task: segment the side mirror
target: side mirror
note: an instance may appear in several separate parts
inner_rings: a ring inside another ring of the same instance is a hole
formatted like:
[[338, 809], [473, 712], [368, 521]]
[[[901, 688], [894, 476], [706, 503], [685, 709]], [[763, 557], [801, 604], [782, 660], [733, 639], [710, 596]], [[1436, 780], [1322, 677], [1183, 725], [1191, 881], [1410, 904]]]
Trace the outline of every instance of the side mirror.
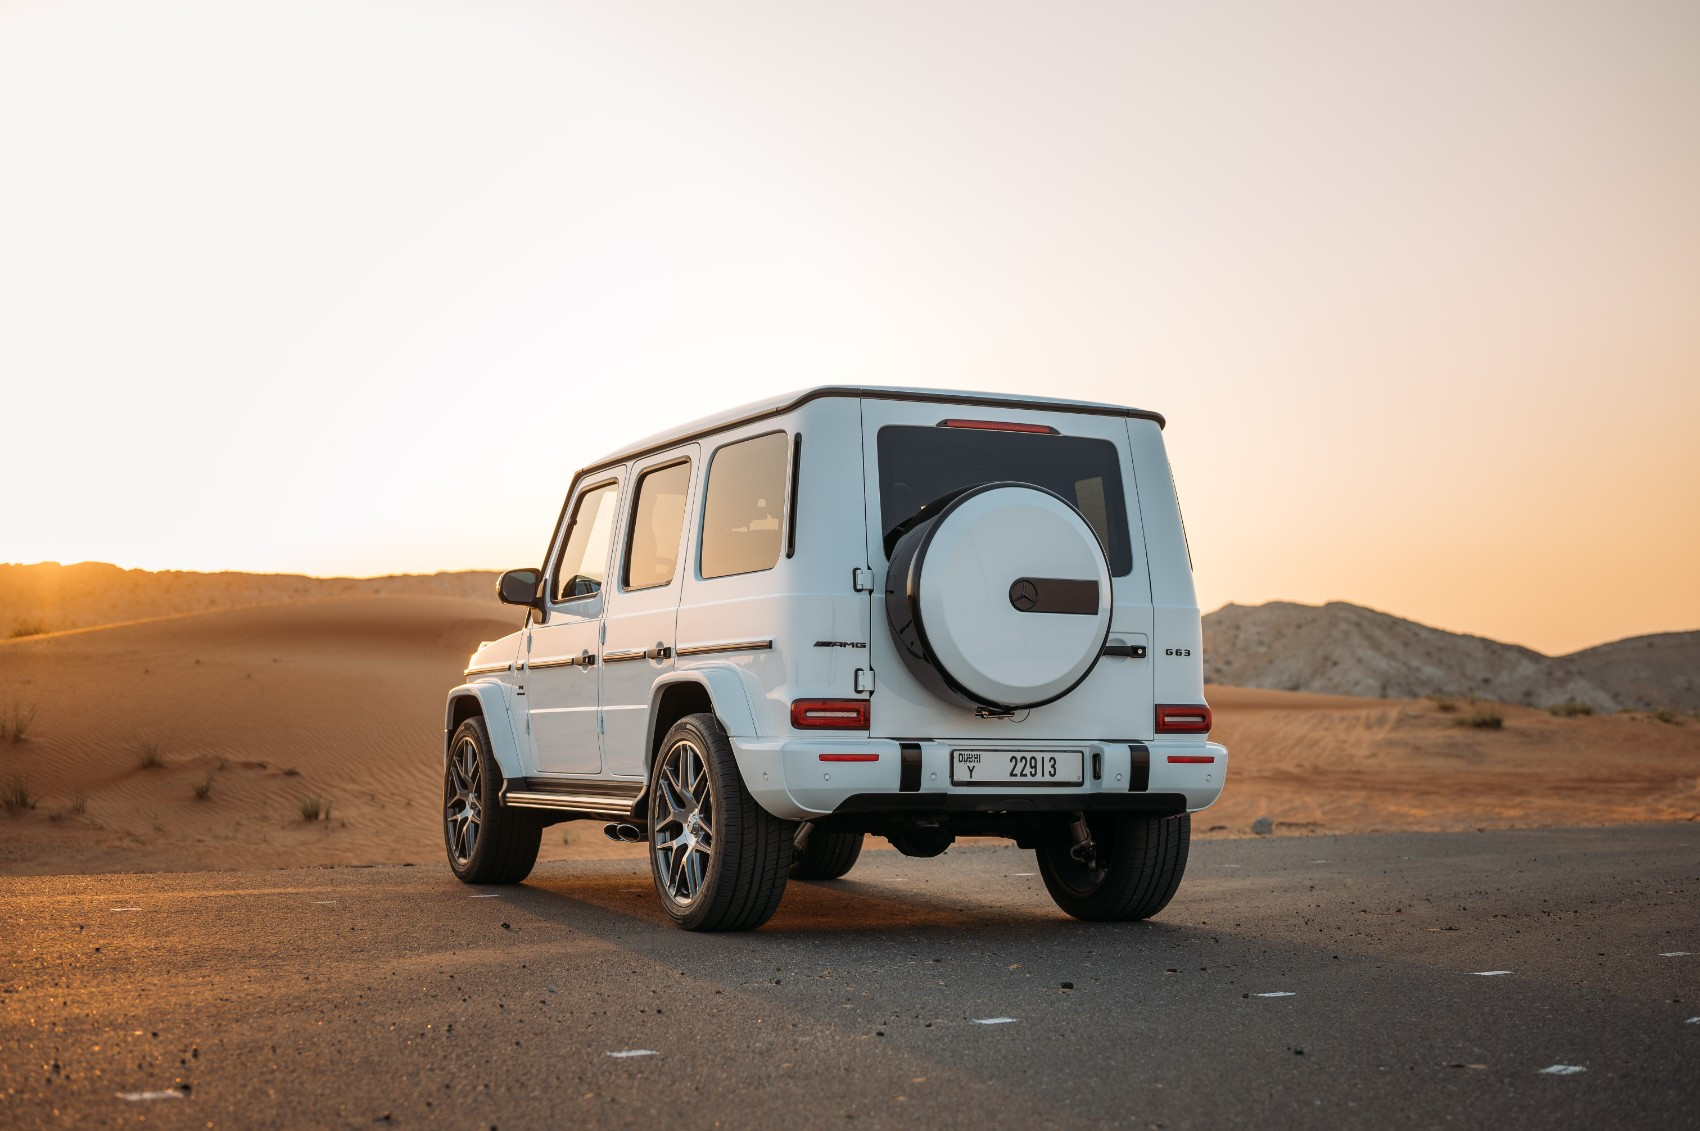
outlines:
[[502, 602], [529, 608], [541, 608], [540, 591], [541, 571], [533, 568], [524, 568], [505, 571], [498, 581], [497, 595]]

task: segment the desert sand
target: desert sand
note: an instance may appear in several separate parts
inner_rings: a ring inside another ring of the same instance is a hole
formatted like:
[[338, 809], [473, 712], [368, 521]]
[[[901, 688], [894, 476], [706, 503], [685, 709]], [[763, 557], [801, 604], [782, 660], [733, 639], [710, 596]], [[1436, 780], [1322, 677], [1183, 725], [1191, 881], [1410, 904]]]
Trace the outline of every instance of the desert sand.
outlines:
[[[306, 599], [0, 641], [0, 725], [29, 718], [23, 742], [0, 735], [0, 791], [23, 784], [29, 806], [0, 814], [0, 875], [439, 862], [442, 854], [438, 814], [442, 699], [478, 642], [509, 632], [515, 619], [487, 598], [365, 595]], [[1695, 819], [1700, 812], [1700, 724], [1660, 722], [1641, 714], [1561, 718], [1533, 708], [1502, 706], [1503, 730], [1456, 725], [1477, 708], [1459, 700], [1449, 712], [1429, 700], [1387, 700], [1217, 687], [1211, 690], [1219, 737], [1233, 752], [1222, 802], [1195, 820], [1199, 835], [1250, 836], [1254, 820], [1269, 817], [1276, 835], [1577, 825]], [[603, 839], [598, 822], [557, 825], [544, 834], [544, 859], [600, 858], [642, 851]], [[328, 819], [304, 820], [302, 804], [315, 799], [329, 807]]]

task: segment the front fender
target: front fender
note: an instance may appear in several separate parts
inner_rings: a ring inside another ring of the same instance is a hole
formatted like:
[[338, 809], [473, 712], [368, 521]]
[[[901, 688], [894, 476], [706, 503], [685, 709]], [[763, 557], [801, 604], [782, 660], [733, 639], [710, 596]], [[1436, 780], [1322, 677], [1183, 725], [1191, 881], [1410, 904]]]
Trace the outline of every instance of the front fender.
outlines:
[[482, 680], [457, 686], [449, 694], [446, 701], [443, 752], [445, 769], [451, 740], [460, 719], [468, 712], [481, 714], [485, 721], [493, 753], [504, 778], [526, 777], [522, 748], [513, 722], [512, 687], [493, 680]]

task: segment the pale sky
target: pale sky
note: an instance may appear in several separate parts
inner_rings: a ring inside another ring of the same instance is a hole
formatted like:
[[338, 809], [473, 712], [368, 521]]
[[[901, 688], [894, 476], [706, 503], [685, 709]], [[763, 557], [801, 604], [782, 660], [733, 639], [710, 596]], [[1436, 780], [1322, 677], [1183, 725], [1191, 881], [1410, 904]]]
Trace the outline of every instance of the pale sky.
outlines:
[[366, 574], [535, 565], [573, 469], [628, 439], [782, 390], [836, 381], [971, 388], [1117, 401], [1163, 411], [1206, 610], [1228, 602], [1351, 600], [1436, 625], [1559, 652], [1639, 632], [1700, 629], [1700, 4], [1678, 3], [924, 3], [84, 2], [0, 3], [0, 561], [110, 561], [127, 567]]

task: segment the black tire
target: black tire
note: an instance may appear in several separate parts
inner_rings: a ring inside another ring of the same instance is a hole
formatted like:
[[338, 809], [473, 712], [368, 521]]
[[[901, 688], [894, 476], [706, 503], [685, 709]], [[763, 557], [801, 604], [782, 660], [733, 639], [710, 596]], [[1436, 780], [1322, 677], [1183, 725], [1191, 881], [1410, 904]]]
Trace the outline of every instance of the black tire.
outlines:
[[794, 848], [795, 824], [772, 816], [759, 805], [745, 787], [724, 729], [712, 714], [700, 713], [684, 717], [669, 730], [654, 761], [648, 794], [649, 833], [652, 876], [664, 911], [677, 926], [692, 931], [735, 931], [757, 929], [771, 917], [782, 898]]
[[444, 821], [445, 845], [451, 869], [461, 881], [471, 884], [515, 884], [525, 879], [533, 869], [540, 849], [542, 825], [533, 815], [504, 807], [499, 800], [502, 781], [500, 769], [494, 758], [483, 718], [474, 715], [458, 727], [451, 741], [444, 776]]
[[1158, 913], [1170, 902], [1184, 874], [1190, 844], [1190, 814], [1162, 818], [1130, 814], [1089, 814], [1088, 825], [1095, 844], [1095, 867], [1089, 868], [1070, 855], [1072, 840], [1065, 832], [1036, 851], [1040, 875], [1057, 905], [1071, 916], [1088, 921], [1118, 921], [1146, 919]]
[[864, 834], [857, 832], [824, 832], [815, 828], [802, 850], [795, 853], [789, 874], [791, 878], [802, 880], [834, 880], [848, 873], [857, 861], [864, 842]]

